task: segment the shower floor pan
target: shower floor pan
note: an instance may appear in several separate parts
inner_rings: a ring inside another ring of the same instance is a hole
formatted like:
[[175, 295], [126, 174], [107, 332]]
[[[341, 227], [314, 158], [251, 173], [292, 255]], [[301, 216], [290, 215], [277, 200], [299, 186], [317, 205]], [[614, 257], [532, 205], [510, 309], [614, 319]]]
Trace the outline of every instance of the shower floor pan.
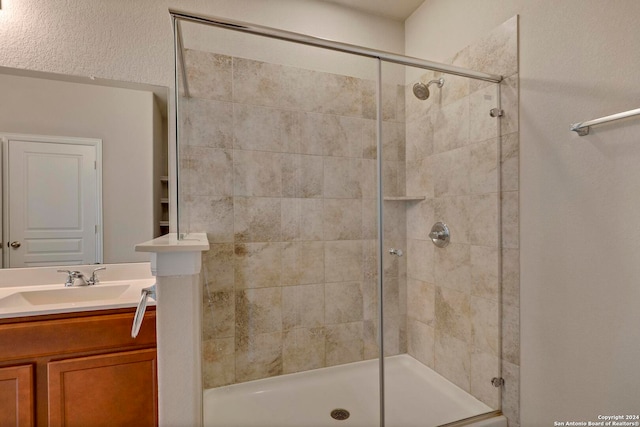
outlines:
[[[368, 360], [339, 366], [292, 374], [205, 390], [204, 395], [204, 426], [209, 427], [374, 427], [379, 425], [378, 360]], [[386, 357], [385, 370], [386, 427], [433, 427], [492, 411], [489, 407], [408, 355]], [[501, 416], [472, 425], [491, 427], [507, 427], [506, 419]], [[331, 412], [336, 409], [343, 409], [349, 412], [349, 417], [344, 420], [332, 419]]]

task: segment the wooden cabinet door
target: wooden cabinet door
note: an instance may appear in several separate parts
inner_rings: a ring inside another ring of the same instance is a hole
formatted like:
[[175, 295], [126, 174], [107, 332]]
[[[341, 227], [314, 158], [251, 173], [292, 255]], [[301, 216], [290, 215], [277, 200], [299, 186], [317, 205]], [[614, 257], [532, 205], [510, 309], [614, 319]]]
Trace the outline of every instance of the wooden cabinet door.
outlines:
[[32, 427], [34, 424], [34, 392], [33, 369], [32, 365], [24, 365], [10, 367], [0, 368], [0, 427]]
[[157, 385], [156, 374], [157, 366], [155, 349], [142, 350], [76, 358], [48, 363], [48, 373], [49, 427], [63, 426], [68, 427], [119, 427], [153, 427], [157, 426]]

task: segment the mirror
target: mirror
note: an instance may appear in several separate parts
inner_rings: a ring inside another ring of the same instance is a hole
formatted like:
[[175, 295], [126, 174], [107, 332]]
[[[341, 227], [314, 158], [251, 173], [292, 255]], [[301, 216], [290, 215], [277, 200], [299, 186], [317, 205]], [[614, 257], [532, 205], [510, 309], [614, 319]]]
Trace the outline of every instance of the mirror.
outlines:
[[[10, 255], [37, 245], [17, 241], [11, 237], [12, 224], [20, 222], [11, 217], [11, 201], [8, 183], [8, 170], [19, 168], [20, 163], [6, 153], [9, 145], [7, 134], [32, 136], [39, 141], [48, 138], [54, 140], [96, 140], [101, 141], [101, 173], [101, 196], [98, 201], [102, 218], [96, 228], [102, 235], [101, 250], [103, 255], [96, 261], [106, 263], [147, 262], [149, 255], [134, 252], [135, 245], [168, 232], [169, 208], [167, 106], [168, 88], [158, 86], [70, 76], [0, 67], [0, 92], [4, 101], [0, 104], [0, 136], [3, 140], [3, 169], [0, 180], [3, 204], [0, 215], [2, 226], [0, 257], [4, 267], [30, 267], [69, 264], [73, 263], [39, 259], [35, 262], [16, 264], [22, 257]], [[69, 199], [67, 192], [58, 195], [60, 173], [44, 172], [38, 168], [45, 179], [51, 175], [51, 193], [45, 198], [39, 196], [37, 210], [41, 213], [55, 208], [46, 204], [44, 198], [56, 201]], [[69, 250], [78, 250], [82, 245], [78, 244]], [[50, 170], [65, 171], [62, 167]]]

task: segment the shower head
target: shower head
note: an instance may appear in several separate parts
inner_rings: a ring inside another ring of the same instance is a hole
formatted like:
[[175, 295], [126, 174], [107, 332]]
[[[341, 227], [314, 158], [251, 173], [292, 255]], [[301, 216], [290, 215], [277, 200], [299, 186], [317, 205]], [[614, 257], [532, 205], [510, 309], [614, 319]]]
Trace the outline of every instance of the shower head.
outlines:
[[440, 89], [444, 84], [444, 78], [439, 79], [430, 81], [426, 84], [419, 82], [413, 85], [413, 92], [416, 97], [421, 100], [425, 100], [429, 98], [430, 94], [429, 87], [432, 84], [436, 84]]

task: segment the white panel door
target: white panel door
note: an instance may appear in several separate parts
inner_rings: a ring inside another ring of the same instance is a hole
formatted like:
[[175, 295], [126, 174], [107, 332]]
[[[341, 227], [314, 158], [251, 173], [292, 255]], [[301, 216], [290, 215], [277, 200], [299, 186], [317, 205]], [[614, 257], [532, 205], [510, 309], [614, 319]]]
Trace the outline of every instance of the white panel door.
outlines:
[[5, 176], [8, 181], [7, 213], [8, 233], [5, 240], [9, 267], [28, 267], [54, 265], [90, 264], [100, 262], [101, 252], [97, 250], [99, 210], [100, 206], [98, 189], [97, 154], [99, 146], [57, 142], [60, 138], [51, 138], [51, 142], [42, 142], [43, 138], [38, 136], [37, 141], [7, 138], [8, 172]]

